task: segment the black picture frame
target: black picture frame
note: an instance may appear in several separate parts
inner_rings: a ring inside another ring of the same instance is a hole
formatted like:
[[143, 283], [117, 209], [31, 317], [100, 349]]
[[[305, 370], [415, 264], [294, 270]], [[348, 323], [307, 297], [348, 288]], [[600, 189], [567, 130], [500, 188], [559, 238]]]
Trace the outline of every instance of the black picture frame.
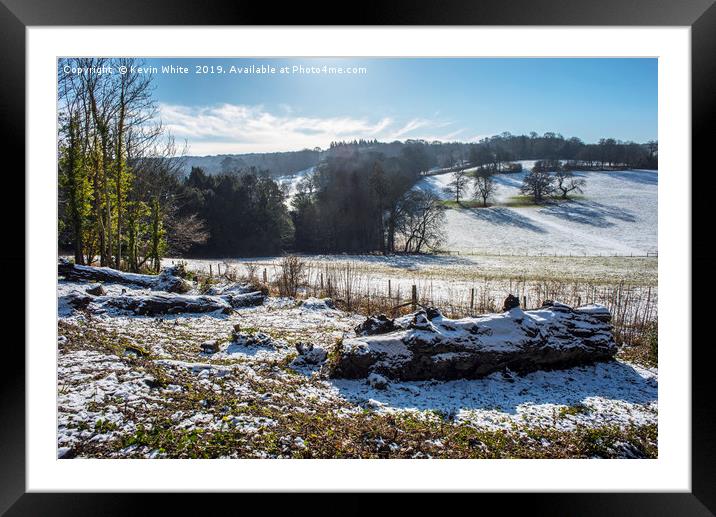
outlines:
[[[276, 6], [265, 3], [171, 0], [125, 0], [121, 2], [100, 0], [0, 0], [0, 115], [2, 119], [4, 158], [17, 158], [15, 167], [5, 167], [6, 193], [16, 200], [24, 199], [24, 177], [25, 119], [25, 31], [28, 26], [55, 25], [315, 25], [323, 12], [323, 23], [332, 25], [424, 25], [691, 26], [692, 62], [692, 169], [701, 171], [697, 187], [692, 174], [692, 279], [709, 278], [716, 262], [710, 249], [708, 208], [715, 174], [709, 167], [709, 145], [716, 135], [716, 0], [511, 0], [418, 2], [394, 1], [380, 5], [363, 5], [350, 16], [299, 3]], [[716, 509], [716, 412], [714, 402], [715, 387], [706, 317], [692, 319], [692, 489], [691, 493], [621, 494], [536, 494], [480, 495], [480, 504], [501, 503], [508, 498], [511, 510], [521, 507], [533, 514], [566, 515], [715, 515]], [[0, 510], [8, 515], [124, 515], [148, 509], [146, 495], [112, 494], [25, 493], [25, 353], [6, 338], [2, 361], [13, 366], [2, 370], [2, 395], [0, 405]], [[16, 271], [25, 270], [24, 228], [9, 224], [4, 237], [14, 245], [7, 247], [1, 257], [5, 279], [21, 283]], [[707, 307], [712, 292], [708, 281], [696, 288], [692, 280], [692, 308]], [[3, 315], [17, 314], [21, 305], [17, 295], [2, 297]], [[370, 511], [370, 504], [355, 496], [356, 503], [341, 503], [341, 513]], [[175, 505], [187, 509], [186, 496], [162, 496], [163, 514]], [[24, 293], [24, 285], [17, 285], [14, 293]], [[252, 504], [244, 494], [241, 504]], [[273, 511], [280, 508], [272, 497]], [[299, 504], [295, 499], [284, 508]], [[411, 500], [423, 504], [420, 497]]]

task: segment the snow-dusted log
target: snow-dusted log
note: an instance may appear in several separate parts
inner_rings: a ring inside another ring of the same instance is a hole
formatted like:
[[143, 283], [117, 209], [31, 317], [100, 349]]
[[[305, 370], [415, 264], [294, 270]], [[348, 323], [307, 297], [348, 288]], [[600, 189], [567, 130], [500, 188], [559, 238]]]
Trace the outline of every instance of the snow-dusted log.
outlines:
[[159, 275], [149, 275], [124, 272], [106, 267], [99, 267], [76, 265], [62, 258], [58, 264], [58, 275], [68, 280], [82, 280], [96, 282], [117, 283], [125, 285], [131, 285], [161, 291], [176, 293], [185, 293], [191, 289], [191, 285], [178, 275], [175, 267], [164, 268]]
[[133, 312], [139, 315], [158, 315], [188, 313], [203, 313], [217, 311], [228, 313], [232, 312], [232, 306], [224, 298], [213, 296], [198, 296], [171, 294], [158, 294], [144, 295], [100, 296], [91, 301], [98, 305]]
[[228, 302], [232, 307], [236, 308], [260, 305], [263, 304], [267, 294], [267, 289], [263, 292], [255, 289], [257, 287], [250, 284], [240, 283], [233, 283], [233, 284], [221, 286], [213, 286], [208, 289], [206, 295], [219, 296]]
[[[443, 317], [437, 309], [422, 310], [391, 322], [367, 322], [356, 329], [358, 337], [344, 340], [327, 366], [329, 376], [347, 378], [367, 378], [372, 372], [394, 379], [409, 380], [479, 378], [497, 371], [509, 370], [522, 373], [543, 369], [569, 368], [576, 365], [611, 359], [617, 351], [607, 308], [594, 305], [575, 309], [563, 304], [550, 302], [540, 309], [524, 311], [517, 307], [503, 313], [454, 320]], [[380, 328], [397, 330], [380, 333]]]
[[211, 296], [207, 295], [199, 296], [168, 293], [158, 293], [147, 295], [127, 295], [113, 296], [109, 295], [95, 296], [79, 292], [75, 292], [60, 298], [60, 303], [66, 304], [75, 309], [86, 309], [92, 312], [103, 311], [107, 309], [115, 309], [132, 312], [139, 315], [156, 315], [190, 313], [203, 313], [217, 311], [229, 313], [236, 308], [259, 305], [263, 303], [265, 297], [262, 293], [257, 292], [234, 295]]
[[253, 306], [262, 305], [266, 297], [262, 292], [257, 291], [253, 292], [238, 294], [226, 294], [221, 296], [221, 298], [227, 301], [232, 307], [237, 308]]

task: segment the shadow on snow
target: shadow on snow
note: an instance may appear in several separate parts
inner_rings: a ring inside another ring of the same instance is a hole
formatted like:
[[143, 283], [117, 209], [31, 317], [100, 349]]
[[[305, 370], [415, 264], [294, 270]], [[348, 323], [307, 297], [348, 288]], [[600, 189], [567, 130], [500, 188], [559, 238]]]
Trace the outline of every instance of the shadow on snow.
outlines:
[[626, 222], [636, 222], [636, 218], [632, 212], [628, 210], [607, 205], [593, 201], [569, 201], [569, 202], [544, 206], [538, 212], [576, 223], [603, 228], [616, 225], [611, 219]]
[[397, 409], [433, 410], [454, 413], [461, 410], [489, 410], [496, 409], [508, 414], [517, 414], [519, 405], [559, 405], [574, 406], [591, 397], [595, 397], [635, 404], [647, 404], [657, 401], [657, 382], [655, 377], [644, 377], [631, 365], [616, 361], [562, 370], [540, 371], [522, 376], [507, 377], [500, 373], [476, 380], [392, 382], [385, 390], [372, 389], [364, 380], [333, 379], [329, 381], [344, 398], [359, 404], [373, 401]]
[[501, 226], [512, 226], [524, 229], [536, 233], [547, 233], [545, 229], [539, 226], [536, 222], [512, 209], [504, 207], [492, 207], [488, 208], [483, 208], [471, 209], [464, 212], [476, 220], [485, 222]]

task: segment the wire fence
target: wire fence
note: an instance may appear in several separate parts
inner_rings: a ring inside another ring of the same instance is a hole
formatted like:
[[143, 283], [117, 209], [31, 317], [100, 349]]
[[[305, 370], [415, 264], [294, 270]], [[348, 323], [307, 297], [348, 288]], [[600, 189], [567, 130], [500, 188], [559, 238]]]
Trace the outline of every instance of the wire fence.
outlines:
[[216, 268], [209, 266], [209, 272], [234, 280], [247, 276], [253, 281], [264, 285], [277, 294], [287, 295], [287, 285], [291, 296], [302, 297], [332, 298], [342, 310], [365, 315], [384, 314], [393, 317], [411, 312], [422, 306], [438, 307], [449, 318], [459, 318], [501, 311], [504, 299], [510, 294], [517, 296], [523, 309], [530, 310], [540, 308], [545, 301], [558, 301], [574, 307], [592, 304], [604, 305], [610, 312], [617, 342], [630, 342], [658, 322], [658, 287], [649, 285], [639, 285], [623, 281], [605, 285], [592, 281], [549, 279], [533, 280], [522, 277], [494, 280], [484, 279], [472, 282], [453, 282], [447, 279], [391, 278], [364, 269], [358, 264], [340, 262], [332, 263], [313, 263], [300, 260], [300, 271], [293, 271], [289, 280], [281, 262], [242, 264], [248, 271], [240, 273], [238, 265], [216, 263]]
[[599, 257], [627, 257], [658, 258], [658, 252], [628, 253], [590, 253], [584, 252], [580, 253], [572, 252], [568, 253], [558, 252], [531, 252], [527, 251], [521, 252], [516, 251], [506, 252], [487, 252], [479, 250], [439, 250], [434, 253], [438, 255], [458, 256], [462, 255], [469, 256], [480, 256], [525, 257], [556, 257], [560, 258]]

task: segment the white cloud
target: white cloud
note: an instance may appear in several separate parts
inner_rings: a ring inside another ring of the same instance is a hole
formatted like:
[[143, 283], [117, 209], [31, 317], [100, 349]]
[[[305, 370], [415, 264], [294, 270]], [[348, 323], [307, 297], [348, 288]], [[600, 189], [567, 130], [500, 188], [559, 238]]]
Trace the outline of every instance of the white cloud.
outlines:
[[424, 119], [413, 119], [408, 121], [405, 125], [393, 133], [393, 137], [396, 139], [408, 133], [410, 133], [422, 127], [429, 126], [430, 122]]
[[188, 140], [190, 154], [201, 155], [236, 153], [286, 151], [317, 147], [326, 148], [332, 140], [368, 139], [389, 140], [410, 138], [445, 139], [462, 131], [460, 130], [438, 137], [427, 137], [416, 134], [417, 130], [434, 130], [450, 124], [443, 122], [433, 122], [423, 119], [416, 118], [398, 126], [389, 116], [373, 120], [349, 117], [313, 117], [297, 116], [289, 106], [281, 105], [279, 114], [273, 114], [260, 105], [253, 106], [226, 104], [193, 107], [160, 103], [160, 113], [163, 123], [179, 141]]

